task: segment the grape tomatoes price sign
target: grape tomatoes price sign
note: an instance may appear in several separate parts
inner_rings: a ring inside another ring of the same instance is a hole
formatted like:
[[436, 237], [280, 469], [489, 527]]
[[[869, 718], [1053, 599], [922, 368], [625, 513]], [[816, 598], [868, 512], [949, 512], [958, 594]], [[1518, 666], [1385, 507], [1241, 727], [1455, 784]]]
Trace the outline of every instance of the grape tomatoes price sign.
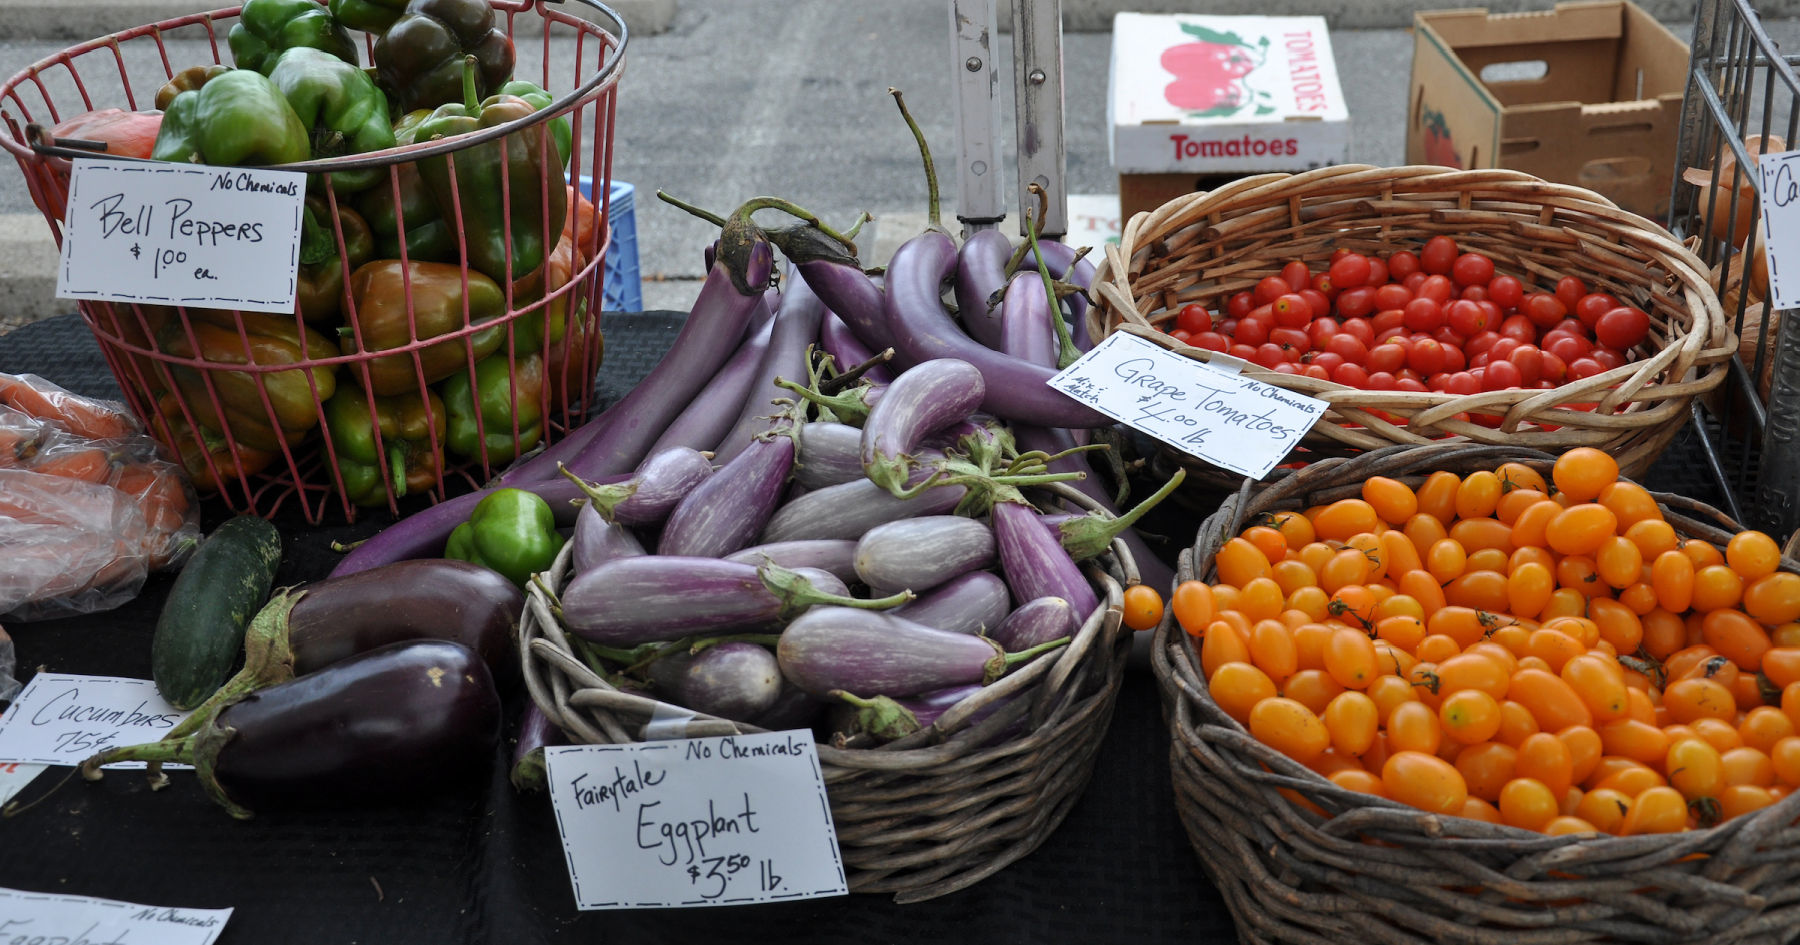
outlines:
[[809, 731], [760, 734], [613, 745], [564, 746], [545, 749], [548, 781], [578, 908], [585, 910], [731, 905], [844, 895], [848, 892], [816, 749]]
[[76, 159], [73, 163], [56, 294], [60, 298], [208, 307], [286, 313], [294, 310], [300, 254], [305, 174], [265, 169]]
[[[1800, 306], [1800, 150], [1759, 155], [1758, 168], [1761, 178], [1761, 206], [1763, 226], [1766, 230], [1766, 259], [1770, 304], [1779, 311]], [[1719, 201], [1720, 206], [1711, 212], [1724, 215], [1730, 208], [1728, 201]]]
[[1208, 462], [1253, 479], [1262, 479], [1279, 463], [1323, 414], [1326, 403], [1176, 354], [1126, 332], [1116, 332], [1048, 381], [1051, 386], [1123, 423]]

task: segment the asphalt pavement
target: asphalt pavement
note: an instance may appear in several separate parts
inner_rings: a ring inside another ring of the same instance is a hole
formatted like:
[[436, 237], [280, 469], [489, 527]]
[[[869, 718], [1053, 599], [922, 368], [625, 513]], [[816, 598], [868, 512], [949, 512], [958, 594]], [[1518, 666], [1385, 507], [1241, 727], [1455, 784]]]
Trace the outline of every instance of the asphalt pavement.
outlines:
[[[875, 217], [869, 261], [877, 262], [925, 223], [926, 187], [918, 152], [888, 90], [900, 89], [935, 153], [945, 218], [952, 220], [955, 200], [953, 58], [947, 0], [880, 2], [824, 0], [680, 0], [665, 20], [631, 36], [619, 85], [611, 174], [637, 188], [634, 216], [645, 308], [686, 308], [704, 275], [702, 254], [717, 229], [655, 199], [659, 188], [706, 208], [725, 211], [756, 195], [785, 196], [831, 221], [846, 223], [865, 210]], [[1379, 165], [1404, 164], [1404, 121], [1412, 42], [1402, 9], [1372, 3], [1363, 14], [1331, 15], [1333, 51], [1352, 118], [1350, 160]], [[1105, 102], [1111, 32], [1073, 28], [1106, 21], [1105, 2], [1065, 4], [1064, 107], [1068, 193], [1100, 198], [1117, 193], [1117, 179], [1109, 162]], [[25, 191], [23, 174], [0, 167], [0, 320], [73, 310], [73, 304], [51, 298], [55, 255], [50, 232]], [[1002, 167], [1014, 167], [1011, 34], [1003, 31], [995, 41], [1001, 95]], [[70, 45], [67, 38], [0, 39], [0, 75], [9, 75]], [[154, 2], [193, 4], [196, 0], [137, 0], [116, 8], [119, 22], [93, 22], [92, 36], [136, 25]], [[203, 42], [167, 43], [168, 60], [176, 65], [211, 59], [211, 48]], [[154, 45], [125, 43], [121, 50], [134, 69], [161, 68]], [[1381, 9], [1384, 28], [1338, 28], [1337, 21], [1365, 22]], [[1670, 19], [1670, 27], [1685, 38], [1692, 24]], [[1667, 16], [1691, 17], [1676, 3]], [[1797, 23], [1770, 24], [1793, 35]]]

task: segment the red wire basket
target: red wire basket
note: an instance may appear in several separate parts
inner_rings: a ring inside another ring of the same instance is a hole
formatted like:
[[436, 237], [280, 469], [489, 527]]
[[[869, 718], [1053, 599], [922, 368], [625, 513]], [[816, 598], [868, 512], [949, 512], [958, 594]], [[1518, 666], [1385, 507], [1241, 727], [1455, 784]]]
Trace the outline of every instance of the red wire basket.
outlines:
[[[432, 502], [487, 480], [516, 454], [565, 435], [587, 416], [603, 346], [599, 325], [609, 227], [611, 156], [617, 90], [628, 33], [622, 17], [596, 0], [575, 0], [606, 22], [584, 18], [545, 0], [489, 0], [499, 28], [514, 42], [517, 78], [530, 78], [556, 98], [527, 116], [472, 133], [373, 152], [284, 165], [276, 169], [306, 173], [330, 227], [342, 284], [336, 321], [309, 325], [298, 302], [292, 315], [83, 300], [77, 304], [134, 412], [183, 463], [202, 493], [217, 493], [233, 511], [271, 516], [291, 498], [314, 526], [336, 505], [348, 520], [382, 505], [397, 515], [401, 501], [425, 492]], [[77, 114], [107, 107], [147, 109], [156, 89], [188, 66], [231, 62], [222, 40], [242, 8], [230, 8], [138, 26], [74, 46], [33, 64], [0, 85], [1, 146], [14, 153], [33, 199], [61, 245], [72, 157], [108, 157], [45, 131]], [[453, 262], [415, 260], [401, 192], [419, 159], [443, 158], [452, 182], [458, 158], [519, 143], [538, 149], [539, 186], [516, 187], [501, 174], [502, 220], [523, 200], [542, 200], [544, 264], [522, 275], [513, 265], [515, 227], [505, 225], [504, 313], [485, 319], [471, 309], [470, 281], [488, 278], [471, 269], [461, 196], [438, 209], [457, 247]], [[368, 192], [387, 190], [394, 203], [394, 253], [385, 276], [400, 280], [404, 332], [397, 314], [378, 332], [373, 303], [359, 306], [352, 267], [344, 215], [359, 195], [339, 192], [332, 173], [373, 168], [386, 172]], [[422, 323], [420, 308], [427, 281], [455, 291], [461, 315], [449, 325]], [[458, 378], [464, 441], [476, 447], [449, 452], [444, 387]], [[567, 170], [556, 160], [546, 122], [568, 118], [572, 135]], [[552, 188], [565, 188], [566, 221], [560, 233], [550, 232]], [[494, 396], [511, 408], [498, 423], [483, 408]], [[493, 369], [476, 370], [489, 357], [504, 358], [505, 389]], [[171, 50], [202, 43], [210, 63]], [[574, 183], [591, 176], [596, 204], [588, 203]], [[352, 31], [370, 62], [376, 37]], [[336, 392], [352, 403], [327, 406]], [[352, 427], [373, 443], [357, 443]]]

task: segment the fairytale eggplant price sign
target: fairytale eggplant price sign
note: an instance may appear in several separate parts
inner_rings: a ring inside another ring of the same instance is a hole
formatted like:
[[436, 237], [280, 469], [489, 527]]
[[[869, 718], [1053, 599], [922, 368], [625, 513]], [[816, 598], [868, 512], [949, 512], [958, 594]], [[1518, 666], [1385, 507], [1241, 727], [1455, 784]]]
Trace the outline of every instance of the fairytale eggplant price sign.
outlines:
[[1048, 381], [1051, 386], [1127, 425], [1208, 462], [1255, 480], [1264, 477], [1296, 446], [1327, 409], [1324, 402], [1178, 355], [1127, 332], [1116, 332]]
[[75, 159], [73, 165], [56, 292], [58, 298], [208, 307], [283, 313], [294, 311], [300, 254], [305, 174], [267, 169]]

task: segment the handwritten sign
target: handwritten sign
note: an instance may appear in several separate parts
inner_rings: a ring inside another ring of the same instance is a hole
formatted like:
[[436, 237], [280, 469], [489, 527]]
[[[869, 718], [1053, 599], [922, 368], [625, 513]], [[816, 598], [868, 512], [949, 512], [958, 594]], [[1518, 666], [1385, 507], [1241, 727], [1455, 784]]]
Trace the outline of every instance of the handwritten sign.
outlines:
[[815, 746], [810, 733], [801, 731], [617, 745], [568, 746], [545, 749], [549, 783], [578, 907], [584, 910], [729, 905], [844, 895], [848, 892]]
[[305, 174], [263, 169], [75, 159], [73, 165], [56, 295], [62, 298], [187, 305], [291, 313], [295, 305]]
[[1275, 467], [1324, 413], [1326, 403], [1172, 353], [1144, 339], [1117, 331], [1048, 381], [1050, 385], [1117, 420], [1213, 464], [1258, 480]]
[[0, 945], [56, 945], [210, 945], [218, 939], [231, 915], [232, 909], [199, 909], [153, 906], [104, 899], [0, 889]]
[[[73, 766], [106, 748], [157, 741], [187, 714], [165, 702], [149, 680], [37, 673], [0, 719], [0, 761]], [[142, 763], [128, 762], [109, 767], [142, 767]]]
[[[1761, 177], [1761, 211], [1766, 240], [1765, 244], [1770, 303], [1774, 309], [1786, 309], [1800, 306], [1800, 150], [1759, 155], [1758, 166]], [[1723, 203], [1714, 213], [1726, 213], [1730, 207]]]

